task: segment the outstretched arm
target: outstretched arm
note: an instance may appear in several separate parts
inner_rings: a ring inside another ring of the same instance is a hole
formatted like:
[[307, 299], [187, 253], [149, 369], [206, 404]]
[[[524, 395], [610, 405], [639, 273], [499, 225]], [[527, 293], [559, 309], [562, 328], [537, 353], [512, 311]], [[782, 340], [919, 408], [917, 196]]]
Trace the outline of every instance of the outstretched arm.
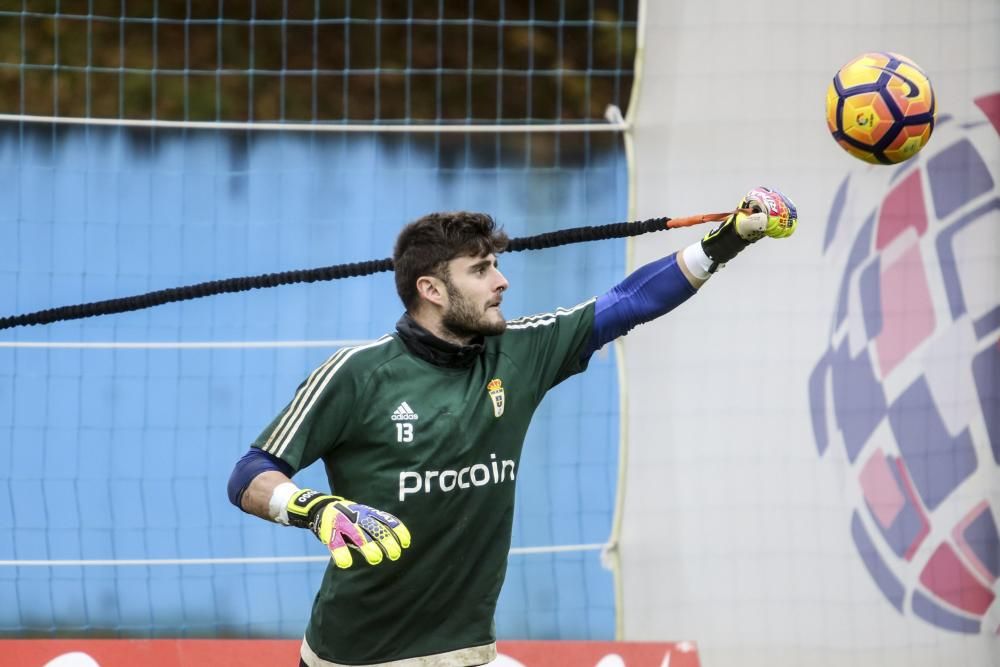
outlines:
[[760, 187], [748, 192], [737, 208], [753, 210], [751, 214], [737, 212], [698, 242], [680, 251], [641, 267], [596, 300], [595, 319], [590, 341], [580, 355], [585, 360], [596, 350], [640, 324], [649, 321], [669, 312], [692, 296], [711, 275], [752, 243], [764, 237], [783, 238], [792, 235], [797, 225], [797, 209], [790, 199], [776, 190]]
[[596, 300], [593, 330], [587, 346], [581, 353], [581, 358], [586, 359], [605, 344], [626, 333], [639, 324], [652, 320], [672, 310], [693, 295], [704, 281], [694, 277], [684, 263], [683, 253], [678, 252], [643, 266], [635, 271]]

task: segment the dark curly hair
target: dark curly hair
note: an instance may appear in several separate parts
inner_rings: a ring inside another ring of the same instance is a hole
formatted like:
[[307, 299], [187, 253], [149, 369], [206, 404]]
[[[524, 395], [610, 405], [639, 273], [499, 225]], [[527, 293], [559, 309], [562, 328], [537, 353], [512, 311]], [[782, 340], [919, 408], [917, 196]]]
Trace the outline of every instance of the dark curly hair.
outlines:
[[508, 238], [489, 214], [461, 211], [444, 213], [433, 213], [422, 217], [404, 227], [397, 237], [393, 255], [396, 288], [405, 308], [409, 310], [416, 304], [418, 295], [415, 283], [420, 276], [431, 275], [447, 280], [447, 262], [457, 257], [466, 256], [481, 257], [502, 251], [507, 246]]

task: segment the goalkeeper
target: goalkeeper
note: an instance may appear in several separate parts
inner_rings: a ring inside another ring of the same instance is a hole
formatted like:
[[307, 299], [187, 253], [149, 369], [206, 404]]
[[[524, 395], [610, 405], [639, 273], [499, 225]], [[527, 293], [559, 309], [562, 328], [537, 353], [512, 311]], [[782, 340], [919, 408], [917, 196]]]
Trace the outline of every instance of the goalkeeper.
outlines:
[[[437, 666], [484, 665], [496, 657], [494, 613], [506, 570], [514, 512], [515, 485], [522, 445], [532, 414], [549, 389], [586, 368], [592, 353], [635, 326], [667, 313], [691, 296], [715, 271], [760, 237], [788, 237], [796, 229], [797, 211], [790, 200], [775, 190], [751, 189], [733, 215], [697, 243], [641, 268], [604, 294], [571, 308], [506, 322], [499, 309], [508, 284], [496, 262], [508, 239], [487, 214], [461, 212], [430, 214], [404, 227], [396, 241], [393, 257], [397, 290], [406, 310], [393, 332], [371, 343], [337, 351], [302, 383], [289, 404], [267, 427], [236, 465], [228, 486], [230, 500], [244, 511], [283, 524], [309, 529], [330, 551], [331, 561], [315, 599], [301, 649], [301, 664], [310, 667], [345, 665]], [[298, 488], [291, 480], [294, 473], [322, 459], [332, 493]]]

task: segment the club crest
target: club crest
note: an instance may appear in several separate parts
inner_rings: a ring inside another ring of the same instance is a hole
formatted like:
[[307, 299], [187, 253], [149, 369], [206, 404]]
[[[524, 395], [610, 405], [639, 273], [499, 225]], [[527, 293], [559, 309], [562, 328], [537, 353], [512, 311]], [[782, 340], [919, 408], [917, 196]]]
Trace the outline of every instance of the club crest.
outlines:
[[497, 418], [501, 417], [504, 411], [505, 401], [505, 396], [502, 381], [498, 378], [493, 378], [487, 385], [487, 390], [493, 405], [494, 416]]

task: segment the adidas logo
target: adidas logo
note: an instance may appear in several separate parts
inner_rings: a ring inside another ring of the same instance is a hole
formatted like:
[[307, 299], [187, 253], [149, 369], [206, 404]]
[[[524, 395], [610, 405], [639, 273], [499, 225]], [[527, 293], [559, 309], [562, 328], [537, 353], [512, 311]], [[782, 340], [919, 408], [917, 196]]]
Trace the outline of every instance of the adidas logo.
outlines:
[[405, 400], [396, 409], [391, 416], [392, 421], [413, 421], [418, 419], [418, 415], [411, 408]]

